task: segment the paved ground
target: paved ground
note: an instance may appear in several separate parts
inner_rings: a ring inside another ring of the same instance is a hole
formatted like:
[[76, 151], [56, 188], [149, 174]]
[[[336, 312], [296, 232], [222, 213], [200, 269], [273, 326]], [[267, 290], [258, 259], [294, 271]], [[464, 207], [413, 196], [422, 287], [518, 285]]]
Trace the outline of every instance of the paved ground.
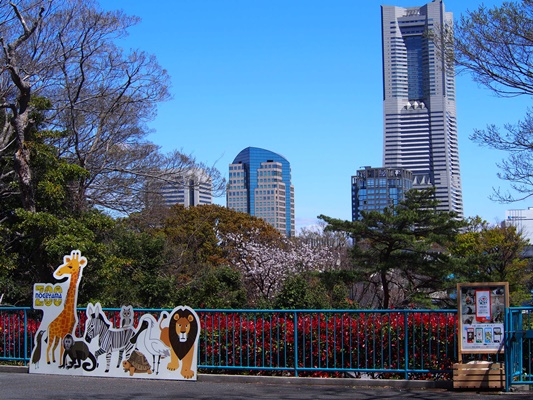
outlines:
[[200, 375], [197, 382], [149, 380], [142, 379], [81, 377], [0, 372], [0, 399], [4, 400], [32, 399], [53, 400], [66, 400], [111, 399], [115, 400], [148, 399], [310, 399], [429, 399], [433, 400], [450, 399], [485, 399], [506, 398], [520, 400], [533, 398], [532, 392], [523, 390], [511, 393], [487, 392], [481, 393], [429, 388], [371, 387], [362, 385], [362, 381], [356, 381], [354, 387], [346, 378], [347, 383], [330, 381], [321, 384], [320, 380], [305, 378], [284, 378], [248, 379], [244, 377]]

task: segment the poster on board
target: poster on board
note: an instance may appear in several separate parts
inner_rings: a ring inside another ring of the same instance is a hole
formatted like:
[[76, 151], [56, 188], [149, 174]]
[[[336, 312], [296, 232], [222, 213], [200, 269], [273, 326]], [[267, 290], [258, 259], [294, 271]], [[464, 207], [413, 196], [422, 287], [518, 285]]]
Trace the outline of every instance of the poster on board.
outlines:
[[509, 290], [507, 282], [491, 282], [487, 283], [470, 283], [458, 284], [457, 288], [458, 298], [458, 316], [460, 337], [459, 348], [459, 354], [476, 353], [499, 353], [504, 351], [504, 312], [509, 303]]

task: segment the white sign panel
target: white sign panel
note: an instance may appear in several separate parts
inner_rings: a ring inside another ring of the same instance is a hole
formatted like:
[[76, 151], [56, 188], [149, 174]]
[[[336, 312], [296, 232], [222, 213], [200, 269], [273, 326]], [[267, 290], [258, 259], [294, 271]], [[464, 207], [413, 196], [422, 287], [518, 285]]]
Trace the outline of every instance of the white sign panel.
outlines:
[[[100, 303], [88, 305], [85, 313], [84, 324], [80, 328], [76, 311], [77, 305], [77, 292], [83, 269], [87, 264], [87, 259], [81, 256], [80, 251], [73, 251], [54, 272], [55, 279], [67, 279], [57, 284], [39, 283], [34, 285], [34, 308], [43, 310], [43, 317], [34, 340], [34, 346], [29, 369], [30, 373], [38, 373], [72, 375], [84, 375], [109, 377], [192, 380], [197, 380], [197, 349], [200, 332], [200, 321], [195, 311], [186, 306], [179, 306], [168, 312], [162, 312], [158, 315], [144, 314], [135, 322], [133, 307], [124, 305], [120, 312], [120, 322], [115, 327], [101, 308]], [[83, 335], [77, 336], [76, 332], [81, 332], [83, 327]]]
[[507, 283], [476, 283], [474, 284], [462, 284], [458, 285], [459, 317], [459, 323], [461, 336], [460, 351], [463, 353], [487, 353], [502, 352], [504, 347], [504, 313], [507, 302], [508, 287]]

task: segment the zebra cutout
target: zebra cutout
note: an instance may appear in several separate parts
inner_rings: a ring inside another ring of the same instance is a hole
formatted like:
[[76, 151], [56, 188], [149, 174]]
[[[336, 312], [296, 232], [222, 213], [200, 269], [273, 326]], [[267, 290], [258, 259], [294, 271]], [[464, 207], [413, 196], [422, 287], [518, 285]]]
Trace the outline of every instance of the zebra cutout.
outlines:
[[106, 353], [106, 368], [105, 373], [109, 372], [111, 357], [113, 352], [118, 351], [118, 359], [117, 368], [119, 368], [125, 351], [127, 360], [131, 354], [134, 345], [130, 340], [134, 333], [133, 326], [117, 329], [111, 327], [111, 323], [107, 319], [103, 313], [98, 302], [95, 307], [90, 303], [87, 307], [87, 315], [85, 341], [89, 344], [93, 338], [98, 337], [98, 341], [99, 349], [94, 353], [96, 360], [102, 354]]

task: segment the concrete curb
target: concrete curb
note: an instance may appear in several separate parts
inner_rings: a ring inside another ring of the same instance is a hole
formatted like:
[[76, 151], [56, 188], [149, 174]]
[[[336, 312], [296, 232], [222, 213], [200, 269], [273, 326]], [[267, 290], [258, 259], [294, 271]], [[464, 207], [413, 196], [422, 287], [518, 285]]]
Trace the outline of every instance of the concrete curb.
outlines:
[[[218, 383], [238, 383], [267, 384], [306, 385], [311, 386], [315, 385], [330, 386], [367, 387], [378, 387], [404, 389], [452, 389], [453, 386], [451, 381], [414, 381], [398, 380], [376, 379], [336, 378], [293, 377], [265, 376], [231, 375], [213, 374], [198, 374], [198, 381]], [[0, 365], [0, 373], [28, 373], [28, 366], [22, 366]]]
[[248, 376], [236, 375], [227, 375], [199, 374], [198, 380], [213, 382], [257, 383], [270, 384], [305, 385], [323, 385], [358, 387], [383, 387], [403, 389], [452, 389], [453, 385], [451, 381], [415, 381], [399, 380], [377, 379], [338, 378], [293, 377]]
[[4, 365], [0, 365], [0, 373], [28, 373], [28, 367], [26, 366], [22, 366]]

